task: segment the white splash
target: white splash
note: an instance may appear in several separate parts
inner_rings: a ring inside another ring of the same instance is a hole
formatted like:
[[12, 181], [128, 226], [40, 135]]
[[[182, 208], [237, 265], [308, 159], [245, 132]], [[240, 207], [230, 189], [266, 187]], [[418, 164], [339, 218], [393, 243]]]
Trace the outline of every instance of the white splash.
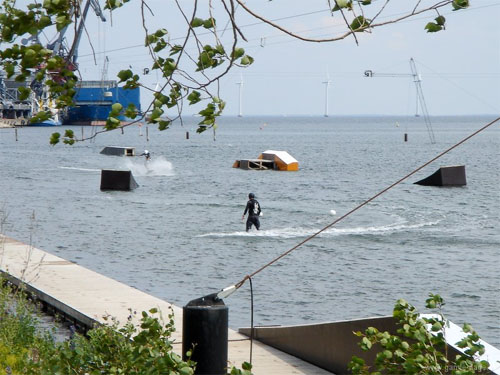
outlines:
[[175, 175], [174, 169], [172, 163], [167, 160], [163, 156], [155, 157], [148, 161], [142, 158], [138, 159], [129, 159], [125, 160], [125, 167], [131, 171], [135, 176], [171, 176]]
[[336, 211], [332, 209], [331, 211], [330, 209], [330, 214], [332, 215], [336, 215]]

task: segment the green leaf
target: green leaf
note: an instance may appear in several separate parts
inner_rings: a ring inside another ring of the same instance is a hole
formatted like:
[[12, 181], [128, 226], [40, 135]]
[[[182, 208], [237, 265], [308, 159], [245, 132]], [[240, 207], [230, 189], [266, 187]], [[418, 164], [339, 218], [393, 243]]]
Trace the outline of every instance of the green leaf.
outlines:
[[162, 28], [162, 29], [157, 30], [154, 35], [157, 37], [163, 37], [164, 35], [168, 34], [168, 31], [166, 29]]
[[352, 9], [352, 0], [336, 0], [335, 3], [336, 3], [332, 11], [337, 11], [344, 8]]
[[64, 137], [70, 138], [74, 138], [74, 134], [73, 130], [68, 129], [66, 130], [65, 131]]
[[205, 29], [209, 29], [214, 27], [216, 24], [215, 19], [213, 18], [209, 18], [203, 22], [203, 26]]
[[[372, 343], [371, 342], [368, 338], [364, 337], [363, 338], [361, 342], [362, 343], [362, 347], [364, 350], [369, 349], [372, 347]], [[367, 349], [364, 349], [365, 348]]]
[[225, 50], [223, 46], [221, 44], [217, 44], [215, 48], [215, 49], [220, 55], [224, 55], [225, 54]]
[[71, 23], [71, 19], [66, 15], [61, 15], [57, 17], [56, 18], [56, 27], [57, 31], [61, 31], [64, 27]]
[[243, 362], [242, 365], [242, 369], [245, 370], [250, 371], [252, 369], [252, 365], [248, 362]]
[[442, 328], [442, 324], [439, 322], [437, 322], [432, 325], [431, 330], [434, 332], [440, 331]]
[[112, 104], [112, 111], [116, 113], [120, 113], [123, 108], [122, 104], [120, 103], [116, 103]]
[[180, 45], [175, 45], [171, 47], [170, 52], [170, 56], [174, 55], [178, 53], [183, 50], [183, 47]]
[[384, 350], [383, 353], [385, 358], [390, 359], [393, 357], [393, 353], [389, 350]]
[[464, 9], [469, 7], [469, 0], [453, 0], [452, 5], [454, 11]]
[[249, 65], [253, 63], [254, 61], [255, 60], [251, 57], [252, 56], [246, 55], [242, 57], [240, 63], [242, 65]]
[[158, 121], [158, 129], [161, 131], [165, 130], [170, 126], [171, 122], [170, 120], [162, 120]]
[[38, 23], [39, 28], [43, 29], [44, 28], [52, 24], [51, 18], [45, 15], [42, 15], [39, 20]]
[[187, 100], [188, 100], [190, 105], [192, 105], [199, 102], [201, 97], [201, 96], [200, 92], [196, 91], [193, 91], [188, 95]]
[[446, 20], [444, 16], [439, 16], [435, 18], [436, 23], [439, 25], [444, 26]]
[[243, 56], [245, 53], [244, 49], [242, 48], [235, 48], [232, 54], [232, 58], [236, 60]]
[[116, 129], [120, 124], [120, 120], [110, 115], [107, 120], [105, 128], [109, 130], [112, 129]]
[[427, 303], [426, 307], [429, 308], [433, 309], [436, 308], [436, 301], [432, 299], [431, 299], [427, 301]]
[[163, 114], [163, 110], [162, 110], [159, 108], [155, 108], [152, 112], [150, 117], [153, 121], [157, 119]]
[[465, 323], [464, 325], [463, 323], [463, 328], [462, 328], [465, 333], [473, 332], [473, 329], [471, 325], [467, 323]]
[[437, 32], [442, 30], [443, 28], [442, 26], [433, 22], [429, 22], [425, 27], [425, 28], [427, 31], [428, 32]]
[[21, 86], [18, 88], [19, 94], [19, 99], [22, 100], [26, 100], [29, 96], [31, 92], [31, 89], [28, 87]]
[[362, 16], [357, 16], [352, 22], [350, 26], [353, 31], [358, 32], [362, 32], [369, 26], [371, 21]]
[[191, 26], [194, 28], [199, 27], [204, 25], [204, 20], [199, 18], [196, 18], [195, 16], [191, 22]]
[[60, 133], [56, 132], [57, 133], [52, 133], [52, 134], [50, 138], [50, 145], [56, 145], [60, 140]]
[[121, 70], [117, 75], [118, 78], [120, 78], [120, 82], [124, 82], [133, 77], [133, 72], [129, 69], [125, 70]]

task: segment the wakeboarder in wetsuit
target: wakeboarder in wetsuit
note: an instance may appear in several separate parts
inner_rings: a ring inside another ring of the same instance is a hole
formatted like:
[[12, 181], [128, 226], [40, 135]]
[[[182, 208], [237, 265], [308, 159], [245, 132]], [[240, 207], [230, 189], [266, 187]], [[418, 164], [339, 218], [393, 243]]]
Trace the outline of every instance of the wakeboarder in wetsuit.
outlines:
[[249, 201], [248, 201], [243, 215], [242, 216], [242, 220], [243, 220], [248, 211], [248, 217], [246, 223], [246, 231], [248, 232], [253, 224], [258, 231], [260, 228], [260, 224], [259, 217], [261, 213], [260, 203], [255, 199], [255, 195], [251, 192], [248, 197], [249, 197]]
[[151, 159], [151, 156], [149, 151], [147, 150], [146, 150], [140, 155], [138, 156], [145, 156], [145, 160], [148, 161]]

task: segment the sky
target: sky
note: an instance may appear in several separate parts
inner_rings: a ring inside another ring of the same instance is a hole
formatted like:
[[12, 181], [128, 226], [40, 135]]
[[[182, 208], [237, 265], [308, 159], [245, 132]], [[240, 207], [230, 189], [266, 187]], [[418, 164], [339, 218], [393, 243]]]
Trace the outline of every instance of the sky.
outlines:
[[[272, 115], [283, 116], [302, 115], [306, 116], [341, 115], [413, 115], [417, 110], [416, 86], [411, 75], [410, 59], [414, 59], [416, 68], [420, 76], [422, 92], [430, 115], [473, 115], [500, 114], [500, 0], [471, 0], [471, 7], [465, 10], [455, 11], [449, 6], [439, 11], [447, 18], [446, 30], [436, 33], [427, 33], [423, 27], [437, 16], [435, 12], [417, 16], [413, 19], [374, 29], [372, 33], [357, 34], [358, 43], [351, 37], [341, 41], [325, 43], [309, 43], [295, 39], [247, 14], [241, 6], [236, 9], [236, 19], [248, 42], [239, 43], [256, 61], [248, 68], [237, 68], [220, 80], [219, 96], [228, 103], [224, 115], [236, 115], [241, 112], [242, 116]], [[143, 45], [144, 34], [138, 1], [133, 1], [111, 14], [107, 13], [107, 22], [101, 23], [92, 13], [87, 20], [87, 34], [82, 39], [79, 50], [79, 66], [83, 79], [102, 79], [104, 56], [109, 58], [107, 77], [111, 80], [119, 70], [131, 67], [141, 73], [152, 63]], [[323, 38], [340, 35], [344, 22], [337, 11], [332, 18], [327, 0], [255, 0], [247, 3], [254, 11], [297, 34], [311, 38]], [[151, 30], [161, 27], [168, 29], [171, 40], [182, 36], [185, 29], [181, 16], [175, 9], [173, 1], [151, 0], [147, 3], [154, 15], [147, 15], [147, 23]], [[409, 4], [412, 9], [416, 0], [391, 1], [385, 12], [385, 17], [401, 14]], [[149, 87], [153, 88], [162, 80], [153, 72], [140, 77]], [[143, 108], [152, 97], [147, 90], [141, 90]], [[185, 114], [195, 114], [201, 108], [185, 106]], [[208, 18], [208, 10], [201, 5], [199, 11], [200, 18]], [[193, 0], [180, 0], [180, 4], [190, 10]], [[375, 73], [370, 79], [363, 75], [367, 69]], [[217, 17], [219, 1], [214, 1], [214, 13]], [[374, 0], [372, 7], [380, 7], [382, 0]], [[229, 41], [230, 32], [221, 36]], [[218, 24], [221, 29], [225, 22], [222, 18]], [[433, 3], [425, 0], [421, 4]]]

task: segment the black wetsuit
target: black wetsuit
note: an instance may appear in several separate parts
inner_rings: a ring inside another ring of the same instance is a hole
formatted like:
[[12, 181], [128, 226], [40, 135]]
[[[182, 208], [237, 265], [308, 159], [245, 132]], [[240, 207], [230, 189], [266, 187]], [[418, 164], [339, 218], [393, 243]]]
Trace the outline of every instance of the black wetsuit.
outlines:
[[260, 228], [260, 224], [259, 217], [261, 210], [260, 205], [258, 201], [252, 198], [248, 201], [243, 215], [249, 214], [246, 223], [246, 231], [250, 231], [249, 230], [253, 224], [258, 231]]

